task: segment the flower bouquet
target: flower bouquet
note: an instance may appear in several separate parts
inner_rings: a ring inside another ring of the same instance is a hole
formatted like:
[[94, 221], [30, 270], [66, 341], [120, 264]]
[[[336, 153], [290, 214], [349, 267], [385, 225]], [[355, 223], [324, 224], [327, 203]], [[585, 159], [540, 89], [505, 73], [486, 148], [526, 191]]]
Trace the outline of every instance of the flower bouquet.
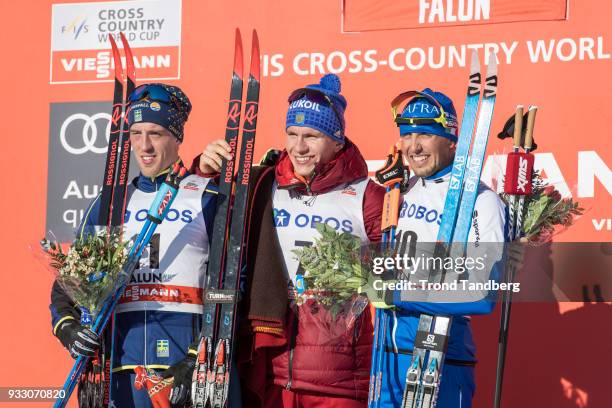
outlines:
[[315, 239], [312, 246], [301, 248], [293, 251], [305, 272], [303, 276], [304, 290], [298, 292], [296, 300], [299, 307], [304, 304], [315, 305], [320, 305], [329, 312], [332, 319], [341, 318], [345, 320], [347, 327], [351, 326], [367, 305], [367, 297], [359, 294], [362, 287], [368, 282], [367, 269], [362, 267], [360, 254], [361, 242], [359, 238], [349, 233], [339, 232], [323, 223], [317, 223], [316, 228], [321, 237]]
[[[584, 210], [571, 198], [562, 198], [561, 194], [551, 185], [544, 181], [540, 173], [534, 170], [533, 175], [533, 184], [532, 193], [525, 197], [526, 214], [523, 223], [523, 240], [532, 245], [537, 246], [551, 241], [554, 236], [572, 225], [575, 218], [583, 214]], [[502, 193], [501, 197], [508, 205], [509, 199], [508, 194]]]
[[59, 242], [45, 238], [41, 240], [41, 246], [46, 255], [50, 267], [56, 276], [56, 281], [81, 310], [81, 324], [90, 326], [100, 311], [104, 303], [114, 292], [118, 286], [117, 278], [128, 256], [129, 248], [129, 243], [121, 241], [121, 235], [117, 233], [106, 234], [106, 229], [98, 235], [92, 234], [77, 238], [65, 251]]

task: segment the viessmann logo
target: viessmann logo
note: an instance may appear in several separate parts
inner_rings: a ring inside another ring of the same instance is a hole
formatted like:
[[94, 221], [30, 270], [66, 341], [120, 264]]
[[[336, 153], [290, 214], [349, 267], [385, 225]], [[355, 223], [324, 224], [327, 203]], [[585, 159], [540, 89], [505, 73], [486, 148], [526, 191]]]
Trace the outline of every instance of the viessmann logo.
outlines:
[[50, 82], [54, 84], [63, 83], [111, 81], [114, 75], [114, 67], [108, 36], [113, 34], [119, 43], [118, 35], [120, 31], [126, 35], [134, 54], [135, 65], [139, 72], [139, 78], [145, 80], [178, 79], [180, 74], [181, 17], [182, 0], [137, 0], [131, 1], [53, 4], [52, 9]]

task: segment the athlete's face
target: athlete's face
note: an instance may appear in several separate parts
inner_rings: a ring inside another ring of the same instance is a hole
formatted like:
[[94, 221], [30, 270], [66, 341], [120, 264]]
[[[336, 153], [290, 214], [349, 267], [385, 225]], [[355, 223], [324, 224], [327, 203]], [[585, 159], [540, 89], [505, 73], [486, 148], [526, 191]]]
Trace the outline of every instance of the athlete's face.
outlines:
[[311, 177], [315, 167], [319, 164], [324, 164], [332, 160], [341, 149], [343, 145], [335, 141], [320, 131], [308, 127], [290, 126], [287, 130], [286, 145], [286, 149], [291, 162], [292, 162], [295, 174], [305, 178]]
[[432, 175], [451, 164], [455, 155], [456, 144], [448, 139], [440, 136], [428, 134], [411, 133], [400, 137], [402, 156], [407, 160], [411, 170], [419, 177], [427, 177]]
[[133, 124], [130, 129], [130, 134], [131, 144], [137, 161], [142, 174], [148, 177], [154, 177], [167, 168], [177, 160], [180, 143], [169, 130], [155, 123], [142, 122]]

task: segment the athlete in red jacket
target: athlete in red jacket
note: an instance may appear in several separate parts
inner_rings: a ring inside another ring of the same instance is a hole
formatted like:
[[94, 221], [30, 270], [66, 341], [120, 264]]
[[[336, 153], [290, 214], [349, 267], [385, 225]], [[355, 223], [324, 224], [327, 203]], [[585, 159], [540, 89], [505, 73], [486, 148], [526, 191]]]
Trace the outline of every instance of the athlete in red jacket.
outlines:
[[[379, 241], [382, 204], [384, 189], [369, 179], [365, 161], [357, 148], [344, 134], [344, 113], [347, 102], [340, 92], [340, 79], [335, 75], [330, 74], [323, 77], [320, 83], [296, 90], [290, 95], [286, 123], [286, 145], [280, 156], [253, 172], [246, 262], [249, 285], [244, 303], [242, 327], [248, 333], [238, 339], [244, 405], [251, 407], [364, 407], [367, 402], [373, 328], [369, 308], [365, 309], [354, 323], [349, 324], [341, 319], [331, 319], [328, 311], [321, 307], [297, 306], [291, 301], [299, 264], [292, 251], [317, 237], [316, 222], [324, 222], [335, 229], [357, 235], [364, 244]], [[230, 160], [230, 149], [223, 139], [208, 145], [200, 158], [199, 168], [202, 173], [210, 174], [219, 172], [222, 156]]]

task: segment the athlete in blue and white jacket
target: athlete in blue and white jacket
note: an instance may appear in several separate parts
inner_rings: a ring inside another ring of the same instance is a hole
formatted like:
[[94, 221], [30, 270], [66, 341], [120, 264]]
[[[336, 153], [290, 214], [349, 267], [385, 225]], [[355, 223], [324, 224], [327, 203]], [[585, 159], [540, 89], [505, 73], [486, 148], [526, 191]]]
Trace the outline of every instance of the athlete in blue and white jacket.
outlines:
[[[202, 290], [204, 285], [209, 251], [209, 238], [216, 209], [216, 187], [209, 179], [189, 174], [181, 181], [176, 198], [164, 221], [159, 225], [116, 309], [114, 329], [112, 369], [111, 402], [116, 408], [152, 406], [147, 391], [134, 389], [134, 368], [139, 365], [161, 372], [164, 377], [174, 376], [174, 399], [180, 403], [187, 400], [197, 351], [191, 346], [199, 338], [202, 309]], [[123, 237], [129, 239], [139, 233], [152, 202], [170, 167], [179, 160], [179, 147], [183, 138], [183, 127], [191, 108], [188, 97], [177, 87], [160, 84], [147, 84], [137, 88], [132, 95], [129, 114], [130, 135], [134, 156], [140, 169], [140, 175], [129, 184]], [[90, 331], [81, 326], [79, 312], [57, 282], [53, 286], [51, 308], [53, 331], [74, 357], [81, 355], [94, 356], [100, 340]], [[94, 234], [103, 227], [97, 226], [100, 212], [109, 210], [101, 208], [99, 196], [90, 206], [78, 231], [78, 236]], [[179, 396], [181, 383], [184, 388]]]
[[[415, 97], [408, 102], [402, 113], [403, 118], [441, 118], [444, 114], [447, 120], [445, 126], [433, 120], [412, 124], [399, 124], [401, 150], [413, 173], [400, 209], [397, 240], [409, 238], [422, 243], [436, 243], [457, 142], [457, 124], [455, 110], [451, 100], [443, 94], [426, 88], [423, 93], [431, 97]], [[453, 316], [453, 320], [437, 403], [437, 408], [470, 408], [475, 387], [474, 380], [474, 366], [476, 362], [476, 349], [473, 341], [469, 315], [490, 313], [496, 304], [489, 298], [467, 299], [463, 301], [442, 303], [407, 301], [402, 300], [401, 291], [394, 291], [394, 308], [384, 310], [388, 317], [390, 327], [386, 331], [382, 389], [381, 394], [381, 407], [401, 407], [406, 376], [411, 360], [414, 341], [421, 313]], [[468, 242], [481, 243], [480, 252], [486, 247], [488, 258], [486, 276], [496, 278], [501, 269], [502, 257], [501, 245], [486, 246], [486, 243], [503, 243], [505, 239], [505, 206], [497, 195], [481, 182], [476, 201]], [[479, 250], [477, 245], [468, 245], [468, 256]]]

